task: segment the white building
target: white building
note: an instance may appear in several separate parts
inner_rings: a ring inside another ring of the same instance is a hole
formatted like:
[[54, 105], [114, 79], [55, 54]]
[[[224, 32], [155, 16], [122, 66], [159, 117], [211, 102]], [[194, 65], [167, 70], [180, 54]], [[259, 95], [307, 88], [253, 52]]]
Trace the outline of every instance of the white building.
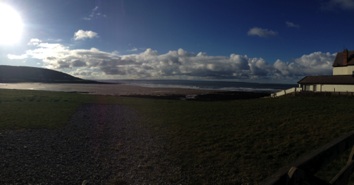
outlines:
[[300, 80], [298, 83], [302, 91], [323, 92], [354, 92], [354, 51], [349, 51], [346, 49], [342, 52], [338, 52], [333, 64], [333, 75], [325, 76], [307, 76]]

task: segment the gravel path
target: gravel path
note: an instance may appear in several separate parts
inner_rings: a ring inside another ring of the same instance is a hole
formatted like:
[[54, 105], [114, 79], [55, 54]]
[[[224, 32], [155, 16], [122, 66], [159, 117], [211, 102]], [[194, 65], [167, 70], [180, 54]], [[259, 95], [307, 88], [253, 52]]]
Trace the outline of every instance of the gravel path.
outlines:
[[81, 107], [73, 116], [69, 124], [61, 129], [0, 130], [0, 184], [184, 184], [178, 161], [168, 156], [168, 144], [157, 136], [151, 134], [150, 129], [139, 123], [139, 116], [133, 109], [120, 105], [93, 105], [89, 104]]

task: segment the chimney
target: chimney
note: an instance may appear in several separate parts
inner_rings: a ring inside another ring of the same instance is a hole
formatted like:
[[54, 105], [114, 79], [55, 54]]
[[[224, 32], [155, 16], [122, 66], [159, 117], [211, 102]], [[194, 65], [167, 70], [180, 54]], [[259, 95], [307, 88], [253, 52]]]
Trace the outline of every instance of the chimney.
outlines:
[[344, 54], [343, 58], [344, 56], [344, 63], [343, 63], [345, 66], [348, 65], [348, 57], [349, 59], [348, 53], [348, 49], [344, 49], [343, 54]]

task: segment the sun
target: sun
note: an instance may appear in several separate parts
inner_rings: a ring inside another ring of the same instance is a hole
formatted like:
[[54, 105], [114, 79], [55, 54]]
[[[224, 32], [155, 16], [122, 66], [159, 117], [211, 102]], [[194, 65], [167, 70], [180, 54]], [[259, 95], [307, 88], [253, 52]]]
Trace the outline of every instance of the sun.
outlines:
[[0, 45], [12, 45], [17, 43], [20, 41], [23, 29], [23, 23], [20, 14], [14, 9], [10, 6], [2, 3], [0, 3]]

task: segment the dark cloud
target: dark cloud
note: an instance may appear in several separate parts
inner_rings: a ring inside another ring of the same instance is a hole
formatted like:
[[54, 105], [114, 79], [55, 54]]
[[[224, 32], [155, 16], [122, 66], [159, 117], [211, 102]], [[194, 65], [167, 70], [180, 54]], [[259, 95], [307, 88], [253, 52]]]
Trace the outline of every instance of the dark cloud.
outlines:
[[75, 67], [82, 67], [86, 66], [86, 63], [83, 61], [79, 60], [75, 60], [71, 62], [72, 66]]

